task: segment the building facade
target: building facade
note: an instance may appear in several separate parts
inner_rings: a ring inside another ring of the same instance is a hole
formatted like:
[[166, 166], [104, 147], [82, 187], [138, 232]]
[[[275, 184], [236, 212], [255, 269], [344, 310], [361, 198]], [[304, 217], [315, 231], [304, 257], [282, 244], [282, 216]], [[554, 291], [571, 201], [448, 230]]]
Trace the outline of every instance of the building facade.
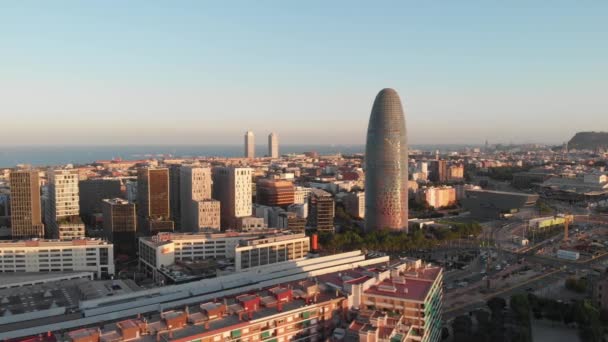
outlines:
[[212, 199], [212, 173], [210, 168], [191, 165], [185, 165], [181, 167], [180, 175], [181, 219], [183, 223], [183, 231], [189, 231], [196, 232], [207, 228], [220, 229], [220, 203]]
[[244, 154], [245, 158], [247, 158], [251, 159], [255, 158], [255, 137], [253, 132], [248, 130], [245, 134], [244, 139]]
[[383, 89], [377, 95], [372, 108], [368, 126], [365, 159], [365, 198], [366, 204], [365, 227], [367, 231], [386, 228], [398, 230], [407, 230], [408, 220], [408, 152], [406, 126], [404, 114], [399, 96], [394, 89]]
[[[139, 237], [139, 262], [146, 274], [156, 280], [160, 275], [161, 269], [182, 260], [199, 261], [207, 259], [235, 259], [235, 267], [238, 271], [244, 266], [249, 269], [256, 261], [250, 261], [253, 257], [259, 256], [261, 251], [266, 254], [266, 261], [257, 260], [257, 263], [270, 261], [274, 263], [292, 259], [284, 259], [301, 255], [301, 247], [306, 237], [302, 234], [285, 235], [273, 230], [268, 230], [248, 233], [167, 233], [163, 233], [150, 237]], [[242, 253], [245, 253], [246, 262], [242, 263], [241, 266], [237, 265], [237, 260], [243, 260]], [[280, 256], [268, 258], [268, 252], [280, 253]], [[283, 237], [282, 241], [272, 241], [275, 237]], [[258, 241], [250, 247], [247, 241]], [[266, 237], [261, 239], [261, 235]]]
[[279, 158], [279, 142], [278, 135], [273, 132], [269, 134], [268, 139], [268, 156], [271, 158], [275, 159]]
[[451, 206], [456, 204], [456, 189], [452, 187], [448, 186], [443, 186], [439, 187], [435, 187], [423, 188], [418, 191], [418, 195], [417, 199], [419, 203], [427, 203], [431, 207], [435, 208], [439, 208]]
[[294, 203], [294, 198], [295, 188], [292, 182], [283, 180], [259, 179], [256, 186], [256, 203], [263, 205], [277, 207], [285, 207]]
[[192, 231], [201, 231], [211, 229], [218, 231], [221, 229], [221, 204], [219, 201], [212, 199], [207, 199], [203, 200], [193, 201], [194, 207], [192, 214], [192, 222], [189, 223], [189, 227], [193, 229]]
[[321, 189], [312, 189], [309, 201], [309, 206], [308, 225], [312, 228], [321, 231], [334, 231], [335, 202], [331, 194]]
[[141, 168], [138, 171], [137, 194], [138, 227], [142, 233], [148, 234], [152, 234], [159, 231], [174, 231], [174, 224], [171, 220], [169, 196], [169, 172], [167, 168]]
[[444, 183], [448, 181], [448, 169], [446, 160], [439, 159], [431, 161], [428, 179], [432, 182], [440, 183]]
[[301, 233], [299, 234], [287, 235], [247, 240], [242, 240], [239, 245], [235, 248], [235, 267], [237, 272], [253, 268], [291, 260], [297, 260], [306, 257], [310, 249], [310, 238]]
[[102, 201], [103, 223], [104, 233], [107, 239], [112, 242], [117, 253], [129, 255], [134, 255], [136, 251], [136, 246], [137, 218], [135, 204], [129, 202], [123, 199], [117, 198], [107, 199]]
[[456, 164], [454, 165], [450, 165], [448, 168], [448, 173], [447, 180], [451, 182], [456, 182], [464, 180], [464, 165], [460, 164]]
[[85, 227], [79, 216], [80, 212], [79, 203], [79, 177], [78, 170], [60, 169], [47, 171], [47, 182], [48, 196], [45, 211], [46, 234], [49, 238], [65, 240], [85, 238]]
[[171, 219], [174, 223], [175, 230], [182, 230], [182, 203], [181, 194], [182, 192], [181, 187], [181, 171], [182, 165], [178, 164], [174, 164], [169, 166], [169, 190], [170, 194], [169, 198], [170, 206]]
[[114, 262], [113, 245], [102, 240], [80, 239], [68, 241], [44, 240], [9, 241], [0, 241], [0, 273], [31, 272], [53, 272], [86, 271], [94, 272], [99, 277], [106, 276], [114, 274]]
[[225, 229], [230, 229], [235, 227], [238, 218], [246, 217], [252, 215], [252, 169], [248, 168], [226, 167], [217, 167], [212, 169], [213, 179], [213, 198], [220, 201], [221, 221], [221, 227]]
[[39, 171], [31, 170], [16, 170], [10, 172], [9, 179], [10, 183], [11, 213], [11, 234], [13, 239], [28, 238], [40, 238], [44, 237], [44, 227], [42, 220]]
[[296, 186], [294, 190], [294, 203], [297, 204], [303, 204], [308, 203], [310, 197], [311, 189], [311, 188], [306, 187]]
[[363, 219], [365, 216], [365, 192], [354, 192], [347, 195], [343, 200], [345, 209], [348, 214], [356, 218]]
[[122, 184], [121, 180], [116, 178], [98, 178], [94, 179], [81, 180], [78, 184], [79, 190], [79, 203], [80, 213], [84, 220], [88, 220], [95, 214], [102, 213], [102, 203], [103, 199], [115, 198], [123, 196], [121, 188]]

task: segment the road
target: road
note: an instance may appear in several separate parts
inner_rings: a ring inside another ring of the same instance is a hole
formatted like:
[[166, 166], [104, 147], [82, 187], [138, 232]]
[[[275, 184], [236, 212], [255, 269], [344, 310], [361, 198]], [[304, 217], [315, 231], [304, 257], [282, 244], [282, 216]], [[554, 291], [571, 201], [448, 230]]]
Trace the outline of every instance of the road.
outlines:
[[567, 274], [560, 270], [552, 270], [526, 281], [505, 289], [495, 292], [482, 295], [479, 300], [467, 304], [444, 309], [443, 316], [444, 320], [449, 320], [460, 315], [465, 314], [471, 311], [484, 307], [488, 299], [498, 296], [502, 297], [508, 300], [510, 296], [525, 291], [529, 288], [533, 290], [537, 290], [542, 288], [548, 284], [563, 278]]

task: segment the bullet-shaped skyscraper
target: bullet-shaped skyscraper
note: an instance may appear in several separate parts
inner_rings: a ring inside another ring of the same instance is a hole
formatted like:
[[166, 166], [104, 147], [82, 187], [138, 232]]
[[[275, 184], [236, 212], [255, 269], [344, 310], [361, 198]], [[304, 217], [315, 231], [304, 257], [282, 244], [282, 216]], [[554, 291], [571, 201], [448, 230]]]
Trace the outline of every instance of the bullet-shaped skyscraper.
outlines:
[[386, 88], [379, 92], [375, 99], [370, 117], [367, 135], [365, 161], [365, 227], [366, 231], [388, 228], [398, 230], [407, 230], [408, 224], [408, 153], [406, 127], [403, 109], [398, 93], [394, 89]]

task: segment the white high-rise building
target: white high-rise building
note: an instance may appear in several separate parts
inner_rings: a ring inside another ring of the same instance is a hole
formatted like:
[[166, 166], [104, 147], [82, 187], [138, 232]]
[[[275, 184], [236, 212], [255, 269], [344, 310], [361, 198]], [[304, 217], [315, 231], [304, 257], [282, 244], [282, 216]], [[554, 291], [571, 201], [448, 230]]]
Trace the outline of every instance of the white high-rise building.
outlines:
[[58, 169], [47, 171], [48, 185], [48, 198], [45, 215], [47, 227], [47, 235], [52, 238], [64, 240], [84, 237], [84, 225], [80, 219], [79, 214], [79, 176], [77, 170], [69, 169]]
[[213, 168], [213, 198], [220, 201], [221, 213], [221, 226], [228, 229], [236, 227], [236, 219], [252, 215], [252, 169], [248, 168], [222, 167]]
[[274, 159], [279, 158], [279, 146], [278, 135], [273, 132], [269, 134], [268, 139], [268, 156]]
[[308, 201], [310, 197], [311, 192], [311, 188], [297, 186], [295, 187], [294, 196], [294, 203], [297, 204], [301, 204], [308, 203]]
[[197, 232], [204, 228], [220, 229], [220, 202], [211, 199], [212, 195], [212, 180], [210, 168], [193, 165], [184, 165], [180, 167], [180, 191], [181, 217], [182, 227], [184, 231], [192, 231]]
[[246, 158], [250, 158], [251, 159], [255, 158], [255, 137], [253, 132], [251, 131], [247, 131], [244, 138], [245, 140], [245, 149], [244, 153]]

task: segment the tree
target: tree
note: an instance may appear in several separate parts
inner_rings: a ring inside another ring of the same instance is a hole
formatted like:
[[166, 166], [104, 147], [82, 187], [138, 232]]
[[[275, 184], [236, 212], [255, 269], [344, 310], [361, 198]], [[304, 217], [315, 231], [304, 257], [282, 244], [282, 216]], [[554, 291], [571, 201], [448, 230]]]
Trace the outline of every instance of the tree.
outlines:
[[472, 327], [472, 323], [471, 318], [467, 315], [463, 315], [455, 318], [452, 324], [452, 328], [454, 336], [454, 342], [469, 342], [473, 334]]
[[510, 307], [515, 315], [521, 322], [525, 322], [529, 323], [529, 315], [530, 307], [527, 296], [523, 294], [517, 294], [510, 297]]
[[567, 279], [566, 278], [565, 286], [567, 289], [578, 293], [583, 293], [586, 291], [587, 287], [587, 283], [586, 279], [582, 278], [577, 279], [572, 277], [571, 277]]
[[492, 297], [487, 301], [487, 305], [490, 309], [491, 310], [493, 315], [497, 313], [502, 314], [506, 306], [506, 301], [504, 298], [500, 297]]

